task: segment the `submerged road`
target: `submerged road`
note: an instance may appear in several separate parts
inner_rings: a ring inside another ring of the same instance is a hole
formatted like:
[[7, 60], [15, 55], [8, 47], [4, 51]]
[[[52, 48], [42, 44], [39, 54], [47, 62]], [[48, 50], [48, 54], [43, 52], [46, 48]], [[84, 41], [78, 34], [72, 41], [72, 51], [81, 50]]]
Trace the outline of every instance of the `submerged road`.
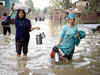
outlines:
[[[87, 35], [85, 39], [83, 39], [78, 47], [76, 47], [75, 52], [73, 59], [73, 62], [71, 64], [61, 65], [55, 65], [51, 64], [50, 57], [50, 53], [52, 49], [53, 46], [56, 45], [60, 35], [60, 30], [61, 32], [62, 25], [57, 24], [53, 24], [51, 21], [47, 20], [43, 21], [45, 22], [36, 22], [32, 21], [32, 26], [40, 26], [41, 30], [39, 31], [35, 30], [31, 32], [30, 33], [31, 36], [29, 44], [29, 50], [28, 57], [23, 57], [23, 54], [20, 58], [16, 57], [15, 40], [15, 36], [13, 33], [11, 36], [11, 40], [8, 39], [8, 37], [4, 37], [1, 33], [0, 36], [0, 75], [100, 75], [100, 33], [95, 32], [97, 33], [94, 34], [89, 28], [94, 26], [94, 27], [96, 26], [91, 24], [87, 25], [79, 25], [79, 29], [81, 29], [86, 32]], [[46, 38], [43, 39], [43, 45], [36, 45], [36, 34], [40, 32], [44, 32], [46, 34]], [[15, 32], [15, 29], [11, 29], [14, 30], [11, 32]]]

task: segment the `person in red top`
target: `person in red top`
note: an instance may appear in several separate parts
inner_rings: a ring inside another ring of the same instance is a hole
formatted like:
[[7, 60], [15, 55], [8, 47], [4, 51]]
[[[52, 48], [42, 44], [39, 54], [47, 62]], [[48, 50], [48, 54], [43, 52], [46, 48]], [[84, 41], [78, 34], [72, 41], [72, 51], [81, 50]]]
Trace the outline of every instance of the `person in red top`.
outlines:
[[2, 21], [5, 21], [6, 19], [5, 15], [4, 17], [3, 15], [1, 18]]
[[7, 31], [8, 33], [9, 37], [11, 33], [10, 22], [10, 16], [6, 15], [8, 14], [6, 13], [5, 12], [1, 18], [1, 23], [3, 27], [3, 34], [6, 35], [7, 35]]

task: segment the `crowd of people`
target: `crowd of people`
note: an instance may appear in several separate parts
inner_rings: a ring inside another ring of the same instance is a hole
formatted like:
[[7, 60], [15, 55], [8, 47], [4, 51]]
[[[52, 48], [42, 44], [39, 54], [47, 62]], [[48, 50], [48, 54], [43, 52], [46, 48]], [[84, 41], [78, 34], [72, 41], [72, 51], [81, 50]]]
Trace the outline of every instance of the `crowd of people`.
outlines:
[[45, 19], [45, 17], [35, 17], [35, 19], [36, 23], [38, 21], [44, 21]]

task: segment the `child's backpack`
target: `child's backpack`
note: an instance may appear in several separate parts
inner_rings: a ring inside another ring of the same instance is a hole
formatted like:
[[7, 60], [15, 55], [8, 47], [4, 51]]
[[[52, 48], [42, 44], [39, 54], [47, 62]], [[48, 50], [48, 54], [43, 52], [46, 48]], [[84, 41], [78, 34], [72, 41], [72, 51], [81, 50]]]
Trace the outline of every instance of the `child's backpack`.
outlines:
[[10, 25], [10, 17], [6, 16], [2, 18], [3, 20], [1, 24], [4, 25]]

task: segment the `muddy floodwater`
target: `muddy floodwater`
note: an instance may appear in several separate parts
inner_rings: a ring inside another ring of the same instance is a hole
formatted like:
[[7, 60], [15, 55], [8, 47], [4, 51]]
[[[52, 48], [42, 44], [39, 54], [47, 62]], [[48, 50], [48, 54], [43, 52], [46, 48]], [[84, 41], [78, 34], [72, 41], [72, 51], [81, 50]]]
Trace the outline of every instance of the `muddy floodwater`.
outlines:
[[[72, 63], [68, 64], [58, 65], [51, 64], [50, 57], [50, 53], [52, 49], [53, 46], [57, 44], [57, 42], [59, 39], [60, 33], [62, 26], [62, 25], [55, 23], [55, 24], [48, 20], [43, 21], [45, 22], [36, 22], [32, 21], [32, 26], [40, 26], [41, 30], [37, 31], [37, 30], [30, 32], [31, 38], [30, 36], [29, 49], [28, 55], [29, 56], [25, 57], [23, 55], [20, 57], [16, 57], [15, 40], [15, 34], [13, 33], [10, 40], [9, 37], [5, 36], [4, 38], [3, 34], [0, 34], [0, 69], [0, 75], [100, 75], [100, 33], [96, 32], [97, 33], [93, 33], [91, 30], [91, 28], [94, 28], [98, 25], [92, 24], [94, 25], [90, 24], [85, 25], [83, 24], [78, 26], [80, 31], [80, 29], [81, 29], [86, 32], [86, 38], [81, 40], [81, 42], [79, 46], [75, 48], [75, 52]], [[46, 36], [47, 37], [43, 39], [43, 44], [41, 45], [36, 45], [36, 34], [40, 33], [43, 32], [44, 32]], [[12, 32], [14, 32], [15, 32], [14, 25], [12, 28]], [[0, 27], [0, 33], [1, 33], [2, 29], [1, 31], [1, 25]]]

